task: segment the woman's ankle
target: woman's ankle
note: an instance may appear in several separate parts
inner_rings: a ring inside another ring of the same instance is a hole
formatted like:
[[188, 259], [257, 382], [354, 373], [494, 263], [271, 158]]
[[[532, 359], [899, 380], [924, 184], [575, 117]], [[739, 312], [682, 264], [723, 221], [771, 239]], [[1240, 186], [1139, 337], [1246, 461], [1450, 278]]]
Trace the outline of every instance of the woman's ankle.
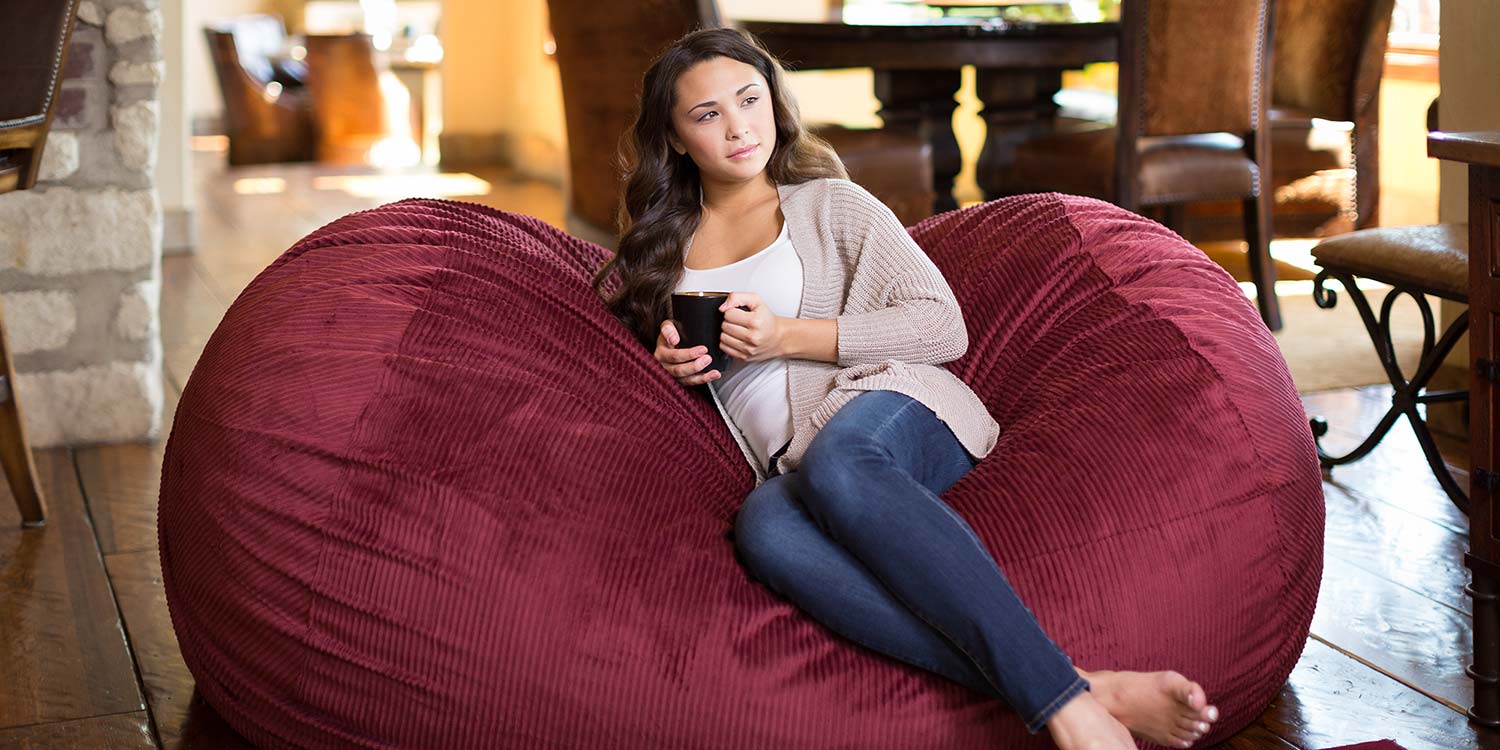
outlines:
[[1083, 691], [1059, 708], [1045, 725], [1060, 750], [1080, 750], [1085, 748], [1103, 750], [1132, 750], [1135, 746], [1128, 729], [1107, 711], [1104, 706], [1087, 691]]

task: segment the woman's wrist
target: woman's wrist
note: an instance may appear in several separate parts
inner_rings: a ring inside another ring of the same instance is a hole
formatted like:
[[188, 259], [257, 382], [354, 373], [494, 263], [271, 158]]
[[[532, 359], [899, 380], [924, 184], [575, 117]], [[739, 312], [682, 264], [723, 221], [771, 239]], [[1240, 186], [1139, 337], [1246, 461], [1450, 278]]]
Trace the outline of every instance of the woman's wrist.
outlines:
[[778, 317], [778, 326], [781, 330], [781, 357], [803, 359], [827, 362], [837, 362], [837, 319], [810, 319]]

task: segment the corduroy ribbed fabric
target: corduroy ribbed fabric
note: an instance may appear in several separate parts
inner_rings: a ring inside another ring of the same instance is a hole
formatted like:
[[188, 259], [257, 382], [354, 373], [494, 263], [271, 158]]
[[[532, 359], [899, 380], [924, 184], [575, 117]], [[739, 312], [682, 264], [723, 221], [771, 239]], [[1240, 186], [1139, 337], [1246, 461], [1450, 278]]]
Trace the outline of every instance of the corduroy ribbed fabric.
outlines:
[[[163, 463], [158, 525], [164, 587], [183, 657], [203, 695], [237, 731], [266, 748], [744, 748], [916, 750], [967, 747], [1045, 748], [1002, 703], [841, 640], [749, 578], [733, 559], [731, 521], [756, 478], [709, 399], [677, 384], [609, 313], [587, 282], [608, 253], [529, 217], [447, 201], [414, 200], [348, 216], [303, 239], [246, 287], [211, 337], [182, 395]], [[1306, 639], [1321, 573], [1322, 484], [1303, 412], [1274, 342], [1230, 277], [1160, 225], [1096, 201], [1041, 194], [1012, 198], [934, 217], [911, 229], [962, 305], [969, 349], [945, 368], [974, 391], [1000, 429], [994, 450], [943, 497], [970, 523], [1051, 637], [1084, 669], [1176, 669], [1202, 682], [1224, 715], [1206, 745], [1251, 722], [1282, 686]]]

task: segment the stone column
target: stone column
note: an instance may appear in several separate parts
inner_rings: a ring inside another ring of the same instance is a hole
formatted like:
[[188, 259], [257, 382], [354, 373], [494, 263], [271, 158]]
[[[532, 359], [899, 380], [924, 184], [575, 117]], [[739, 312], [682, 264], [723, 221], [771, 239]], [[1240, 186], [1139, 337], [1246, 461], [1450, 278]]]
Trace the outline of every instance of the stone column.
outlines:
[[162, 216], [155, 184], [162, 57], [162, 19], [156, 0], [83, 0], [79, 11], [37, 187], [0, 196], [0, 297], [17, 373], [16, 389], [33, 447], [155, 439], [161, 430], [162, 388], [159, 317]]

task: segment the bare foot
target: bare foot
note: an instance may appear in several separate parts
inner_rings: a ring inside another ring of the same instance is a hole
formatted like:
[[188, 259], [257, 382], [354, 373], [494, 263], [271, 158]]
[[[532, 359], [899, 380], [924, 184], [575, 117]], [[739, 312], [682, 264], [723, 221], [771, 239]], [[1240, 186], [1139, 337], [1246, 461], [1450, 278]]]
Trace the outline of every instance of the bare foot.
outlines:
[[1071, 699], [1055, 712], [1046, 724], [1048, 730], [1060, 750], [1135, 750], [1136, 746], [1125, 726], [1111, 715], [1109, 711], [1089, 692], [1085, 691]]
[[1090, 690], [1101, 705], [1134, 734], [1150, 742], [1167, 747], [1188, 748], [1202, 738], [1219, 716], [1217, 708], [1208, 704], [1205, 693], [1200, 685], [1173, 671], [1147, 673], [1139, 672], [1078, 672], [1090, 682]]

